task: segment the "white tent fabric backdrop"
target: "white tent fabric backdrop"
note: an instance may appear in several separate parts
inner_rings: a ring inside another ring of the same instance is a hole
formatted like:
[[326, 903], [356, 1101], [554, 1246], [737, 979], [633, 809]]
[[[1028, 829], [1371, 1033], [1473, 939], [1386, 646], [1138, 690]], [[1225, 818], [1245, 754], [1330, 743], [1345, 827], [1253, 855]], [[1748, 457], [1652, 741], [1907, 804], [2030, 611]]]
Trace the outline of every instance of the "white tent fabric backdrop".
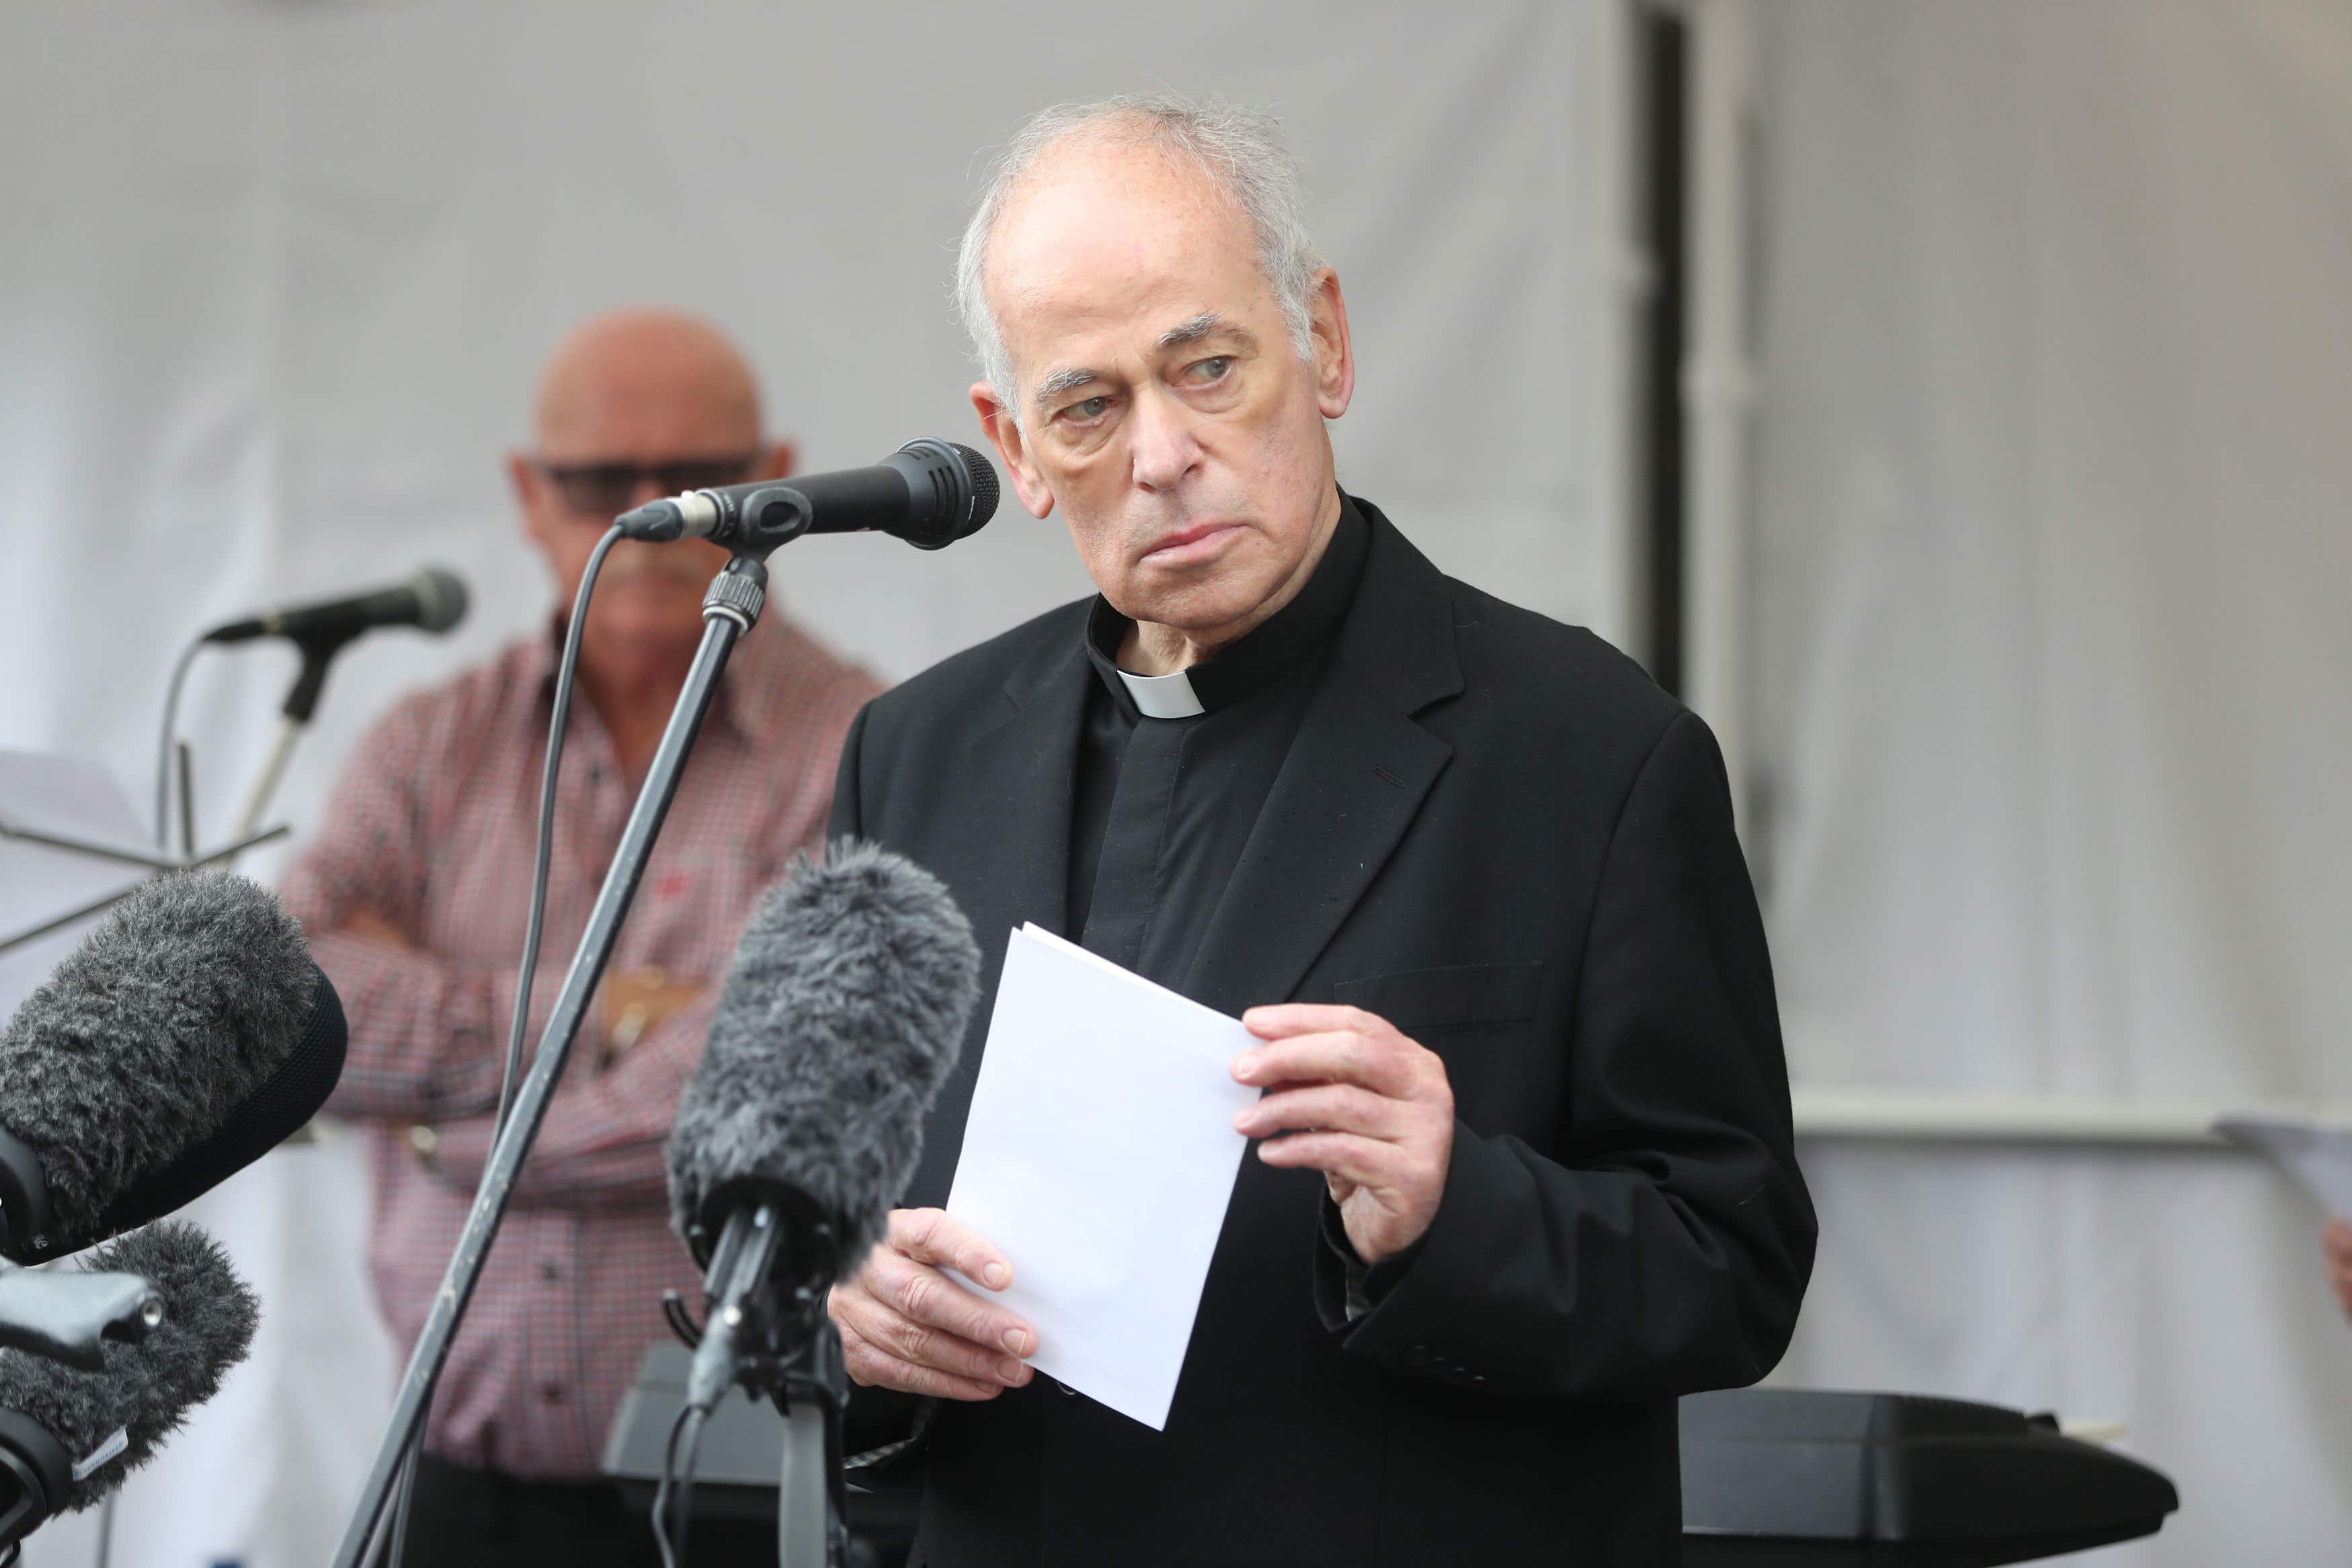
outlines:
[[[1794, 1067], [1801, 1083], [2151, 1098], [2341, 1103], [2352, 1095], [2351, 834], [2344, 817], [2352, 761], [2352, 537], [2343, 515], [2352, 468], [2352, 15], [2326, 0], [2272, 3], [1793, 0], [1761, 12], [1764, 241], [1756, 528], [1757, 726], [1769, 918]], [[2223, 1154], [1815, 1144], [1804, 1152], [1824, 1224], [1820, 1263], [1785, 1382], [1924, 1389], [2129, 1423], [2127, 1447], [2177, 1479], [2184, 1511], [2157, 1540], [2093, 1555], [2135, 1565], [2343, 1562], [2352, 1540], [2352, 1334], [2320, 1282], [2316, 1212], [2251, 1161]]]
[[[771, 420], [817, 469], [868, 463], [917, 434], [975, 440], [945, 278], [980, 157], [1028, 110], [1062, 99], [1164, 86], [1276, 105], [1307, 160], [1318, 236], [1347, 284], [1362, 372], [1355, 408], [1337, 430], [1344, 480], [1379, 501], [1448, 568], [1551, 614], [1594, 620], [1596, 520], [1574, 460], [1593, 270], [1577, 254], [1578, 146], [1568, 89], [1587, 7], [1506, 0], [1460, 5], [1201, 3], [1181, 23], [1056, 1], [995, 7], [411, 4], [299, 6], [247, 0], [154, 0], [109, 5], [14, 4], [1, 27], [0, 301], [0, 745], [98, 756], [143, 799], [163, 674], [176, 647], [205, 625], [255, 605], [351, 591], [446, 560], [473, 581], [475, 615], [446, 643], [388, 633], [346, 653], [278, 801], [305, 829], [351, 739], [396, 693], [442, 677], [545, 612], [545, 578], [515, 534], [499, 457], [523, 439], [530, 377], [552, 338], [590, 309], [646, 299], [699, 308], [741, 337], [769, 387]], [[326, 1559], [371, 1448], [394, 1371], [358, 1267], [364, 1180], [349, 1138], [273, 1156], [199, 1206], [268, 1300], [256, 1359], [124, 1495], [113, 1560], [126, 1568], [291, 1568]], [[1030, 521], [1011, 502], [992, 528], [945, 556], [877, 539], [811, 540], [776, 562], [786, 610], [888, 676], [901, 676], [1085, 587], [1059, 525]], [[199, 664], [185, 713], [206, 836], [218, 840], [266, 747], [291, 656], [238, 652]], [[77, 1520], [29, 1542], [34, 1568], [87, 1563], [92, 1531]]]

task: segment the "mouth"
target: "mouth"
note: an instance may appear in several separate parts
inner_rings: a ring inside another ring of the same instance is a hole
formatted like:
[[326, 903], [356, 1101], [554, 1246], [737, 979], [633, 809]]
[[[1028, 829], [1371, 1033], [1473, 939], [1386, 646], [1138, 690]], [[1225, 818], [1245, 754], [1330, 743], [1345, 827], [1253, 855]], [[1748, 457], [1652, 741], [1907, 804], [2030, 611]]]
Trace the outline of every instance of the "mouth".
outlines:
[[1244, 525], [1234, 522], [1211, 522], [1180, 529], [1160, 538], [1143, 553], [1141, 559], [1162, 565], [1180, 565], [1208, 558], [1217, 552], [1227, 539], [1239, 532]]

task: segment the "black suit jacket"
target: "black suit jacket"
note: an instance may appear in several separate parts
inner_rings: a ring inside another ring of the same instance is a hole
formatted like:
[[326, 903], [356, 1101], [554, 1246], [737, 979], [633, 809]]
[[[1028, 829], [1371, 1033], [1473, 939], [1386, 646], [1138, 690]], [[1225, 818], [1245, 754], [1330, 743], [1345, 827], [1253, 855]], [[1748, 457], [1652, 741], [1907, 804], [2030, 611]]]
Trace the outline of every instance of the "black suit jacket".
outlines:
[[[1717, 751], [1706, 727], [1604, 643], [1444, 578], [1371, 506], [1373, 541], [1330, 673], [1314, 697], [1182, 991], [1224, 1012], [1286, 999], [1355, 1004], [1381, 1016], [1444, 1058], [1459, 1118], [1444, 1201], [1418, 1254], [1365, 1316], [1346, 1320], [1341, 1260], [1321, 1239], [1322, 1177], [1243, 1162], [1165, 1432], [1156, 1433], [1041, 1379], [986, 1405], [942, 1404], [932, 1427], [918, 1561], [946, 1568], [982, 1564], [1662, 1563], [1679, 1560], [1676, 1395], [1758, 1379], [1784, 1350], [1811, 1265], [1815, 1223], [1793, 1156], [1787, 1086], [1766, 947]], [[930, 1124], [909, 1205], [942, 1205], [950, 1190], [1007, 931], [1026, 919], [1063, 931], [1074, 763], [1087, 682], [1083, 603], [1065, 607], [947, 661], [868, 706], [846, 743], [831, 829], [899, 849], [944, 878], [980, 934], [987, 991]]]

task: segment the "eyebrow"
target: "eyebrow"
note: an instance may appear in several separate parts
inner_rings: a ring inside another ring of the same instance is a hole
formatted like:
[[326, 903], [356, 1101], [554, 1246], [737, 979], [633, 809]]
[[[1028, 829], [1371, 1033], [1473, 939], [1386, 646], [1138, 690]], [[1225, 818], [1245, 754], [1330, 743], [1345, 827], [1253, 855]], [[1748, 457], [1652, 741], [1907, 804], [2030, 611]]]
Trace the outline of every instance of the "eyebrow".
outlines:
[[[1233, 338], [1244, 349], [1255, 347], [1256, 340], [1252, 332], [1216, 311], [1199, 314], [1162, 332], [1155, 345], [1163, 350], [1192, 343], [1222, 332]], [[1041, 409], [1063, 394], [1103, 379], [1102, 371], [1081, 367], [1073, 367], [1055, 371], [1044, 378], [1032, 394], [1032, 403]]]
[[1033, 395], [1033, 403], [1041, 408], [1062, 394], [1101, 379], [1100, 372], [1086, 368], [1067, 368], [1052, 372], [1039, 382]]

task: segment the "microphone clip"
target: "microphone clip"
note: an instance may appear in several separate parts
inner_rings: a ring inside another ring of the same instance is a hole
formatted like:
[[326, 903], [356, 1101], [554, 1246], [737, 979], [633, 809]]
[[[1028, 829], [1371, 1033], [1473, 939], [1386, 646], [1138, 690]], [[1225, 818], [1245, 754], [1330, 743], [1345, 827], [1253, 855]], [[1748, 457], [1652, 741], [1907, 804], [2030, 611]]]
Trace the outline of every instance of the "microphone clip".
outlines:
[[811, 1344], [830, 1334], [824, 1300], [838, 1247], [831, 1221], [817, 1205], [790, 1186], [756, 1178], [726, 1183], [710, 1195], [687, 1239], [706, 1266], [705, 1318], [698, 1329], [674, 1295], [664, 1302], [672, 1327], [696, 1352], [687, 1403], [708, 1411], [731, 1385], [740, 1385], [757, 1395], [782, 1398]]
[[138, 1343], [163, 1321], [164, 1304], [153, 1283], [141, 1275], [106, 1272], [45, 1272], [0, 1263], [0, 1348], [20, 1351], [90, 1373], [104, 1370], [103, 1341]]

